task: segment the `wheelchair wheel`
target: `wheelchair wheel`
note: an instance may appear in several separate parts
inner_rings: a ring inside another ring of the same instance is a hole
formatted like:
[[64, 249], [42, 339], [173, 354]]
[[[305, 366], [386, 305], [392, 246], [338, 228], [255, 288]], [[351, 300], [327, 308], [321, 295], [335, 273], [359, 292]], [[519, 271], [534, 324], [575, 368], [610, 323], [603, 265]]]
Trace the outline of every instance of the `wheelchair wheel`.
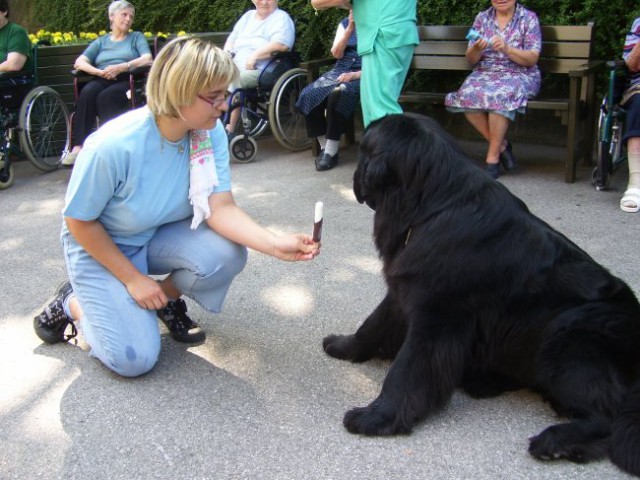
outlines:
[[313, 140], [307, 137], [303, 113], [299, 112], [295, 105], [301, 91], [307, 84], [307, 77], [306, 70], [299, 68], [295, 68], [288, 71], [277, 80], [271, 92], [268, 110], [270, 123], [272, 132], [277, 141], [284, 147], [293, 151], [298, 151], [310, 148]]
[[234, 161], [238, 163], [250, 163], [257, 157], [257, 143], [251, 136], [238, 135], [232, 139], [229, 146], [230, 153]]
[[5, 189], [9, 187], [13, 184], [15, 178], [14, 173], [13, 166], [9, 162], [8, 168], [5, 168], [5, 161], [0, 159], [0, 190]]
[[597, 163], [592, 173], [592, 184], [598, 190], [606, 190], [609, 185], [610, 176], [618, 165], [624, 160], [622, 152], [622, 142], [623, 124], [617, 112], [609, 112], [608, 100], [606, 96], [602, 103], [598, 124], [599, 134], [599, 138], [597, 156]]
[[35, 166], [44, 171], [52, 171], [58, 168], [58, 163], [63, 154], [69, 150], [70, 142], [70, 118], [68, 109], [60, 95], [52, 88], [41, 86], [30, 91], [22, 102], [18, 117], [20, 142], [22, 151]]

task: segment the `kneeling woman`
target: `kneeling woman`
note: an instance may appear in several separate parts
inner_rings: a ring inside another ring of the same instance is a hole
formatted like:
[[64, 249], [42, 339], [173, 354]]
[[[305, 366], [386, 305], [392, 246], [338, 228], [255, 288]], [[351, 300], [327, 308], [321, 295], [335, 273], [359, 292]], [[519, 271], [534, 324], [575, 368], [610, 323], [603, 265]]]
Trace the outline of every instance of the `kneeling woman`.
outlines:
[[[195, 38], [182, 37], [167, 44], [154, 63], [147, 82], [147, 106], [127, 113], [105, 125], [88, 138], [71, 176], [63, 212], [62, 242], [70, 281], [62, 284], [34, 321], [35, 333], [48, 344], [64, 340], [66, 325], [79, 322], [92, 354], [112, 370], [123, 376], [137, 376], [151, 370], [157, 361], [160, 349], [160, 337], [157, 318], [163, 320], [176, 340], [190, 342], [204, 340], [204, 332], [187, 316], [184, 301], [179, 298], [184, 294], [211, 312], [219, 312], [231, 282], [246, 264], [247, 247], [286, 260], [309, 260], [319, 253], [319, 246], [306, 234], [278, 236], [258, 225], [235, 204], [231, 191], [227, 137], [220, 121], [226, 110], [225, 96], [228, 86], [239, 74], [228, 54], [210, 44]], [[169, 275], [158, 283], [150, 275]]]
[[541, 33], [537, 15], [512, 0], [492, 0], [492, 7], [478, 14], [472, 27], [481, 35], [479, 39], [470, 41], [465, 57], [473, 66], [473, 71], [466, 79], [458, 91], [447, 95], [445, 102], [448, 110], [455, 112], [464, 112], [468, 121], [489, 143], [486, 158], [486, 170], [493, 178], [499, 178], [501, 162], [506, 171], [516, 166], [510, 143], [505, 137], [510, 121], [514, 121], [516, 113], [523, 113], [529, 99], [538, 94], [541, 82], [541, 76], [537, 64], [541, 47]]

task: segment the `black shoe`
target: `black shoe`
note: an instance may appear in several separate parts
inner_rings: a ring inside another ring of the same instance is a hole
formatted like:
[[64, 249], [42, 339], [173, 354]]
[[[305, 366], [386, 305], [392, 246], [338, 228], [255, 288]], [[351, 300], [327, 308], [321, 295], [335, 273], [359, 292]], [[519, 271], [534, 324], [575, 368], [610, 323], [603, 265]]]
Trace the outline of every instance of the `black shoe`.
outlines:
[[[45, 304], [41, 313], [35, 317], [33, 323], [35, 332], [40, 339], [49, 344], [54, 344], [63, 341], [68, 341], [77, 336], [77, 330], [73, 321], [64, 311], [64, 303], [73, 292], [70, 282], [66, 281], [58, 287], [56, 291], [53, 295]], [[65, 335], [66, 327], [71, 324], [71, 333]]]
[[499, 159], [505, 170], [505, 171], [509, 171], [517, 167], [517, 163], [512, 151], [512, 147], [511, 143], [507, 140], [507, 144], [505, 150], [499, 155]]
[[498, 179], [500, 175], [500, 165], [497, 163], [493, 164], [487, 163], [485, 169], [485, 170], [488, 174], [490, 176], [494, 179]]
[[167, 327], [173, 339], [180, 342], [187, 343], [198, 343], [204, 341], [206, 336], [204, 331], [198, 324], [191, 320], [187, 314], [187, 306], [183, 299], [178, 298], [177, 300], [168, 302], [167, 306], [157, 311], [157, 315], [160, 319]]
[[324, 152], [324, 149], [320, 154], [315, 163], [317, 171], [324, 171], [329, 170], [333, 168], [337, 165], [339, 156], [338, 152], [332, 156]]

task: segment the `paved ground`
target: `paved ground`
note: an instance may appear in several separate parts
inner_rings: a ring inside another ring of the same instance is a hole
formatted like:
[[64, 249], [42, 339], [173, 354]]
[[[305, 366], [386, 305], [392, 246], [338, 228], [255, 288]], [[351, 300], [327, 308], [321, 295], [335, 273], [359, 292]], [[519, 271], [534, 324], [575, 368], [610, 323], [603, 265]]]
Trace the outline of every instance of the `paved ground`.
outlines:
[[[351, 188], [356, 148], [345, 149], [339, 167], [327, 173], [315, 173], [309, 153], [285, 153], [269, 139], [261, 140], [258, 162], [233, 166], [236, 201], [273, 231], [310, 230], [315, 200], [325, 201], [324, 253], [312, 263], [286, 264], [252, 253], [247, 267], [231, 288], [223, 313], [213, 317], [190, 303], [193, 316], [205, 326], [209, 338], [203, 345], [187, 348], [163, 334], [163, 349], [158, 366], [145, 377], [131, 380], [117, 377], [88, 356], [86, 343], [44, 346], [32, 332], [31, 318], [56, 285], [65, 278], [58, 233], [67, 171], [41, 174], [25, 162], [16, 163], [16, 184], [0, 194], [0, 251], [2, 255], [0, 313], [0, 479], [148, 479], [504, 479], [614, 479], [628, 478], [607, 461], [587, 465], [537, 462], [526, 453], [527, 439], [557, 419], [537, 395], [518, 391], [493, 400], [477, 401], [457, 392], [444, 412], [421, 423], [409, 437], [365, 438], [347, 433], [340, 422], [347, 407], [365, 405], [376, 396], [389, 364], [382, 362], [354, 365], [329, 358], [322, 352], [321, 339], [329, 333], [351, 333], [383, 297], [384, 288], [371, 238], [372, 212], [355, 201]], [[581, 169], [576, 184], [564, 184], [559, 148], [514, 146], [522, 165], [519, 173], [501, 179], [542, 218], [561, 230], [639, 292], [640, 215], [623, 214], [617, 206], [626, 174], [616, 174], [613, 192], [596, 192], [589, 183], [590, 169]], [[474, 158], [481, 159], [482, 145], [466, 143]]]

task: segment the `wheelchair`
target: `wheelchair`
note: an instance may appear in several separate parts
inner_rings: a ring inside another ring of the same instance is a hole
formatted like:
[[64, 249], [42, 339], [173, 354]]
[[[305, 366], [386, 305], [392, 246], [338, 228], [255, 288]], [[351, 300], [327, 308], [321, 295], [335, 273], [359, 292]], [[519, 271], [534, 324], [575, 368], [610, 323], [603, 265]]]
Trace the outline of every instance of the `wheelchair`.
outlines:
[[26, 156], [36, 168], [48, 172], [57, 169], [60, 158], [69, 151], [70, 135], [69, 111], [61, 96], [52, 88], [44, 86], [37, 86], [36, 75], [31, 72], [2, 72], [0, 78], [0, 189], [8, 188], [14, 181], [13, 165], [11, 163], [11, 155]]
[[301, 61], [297, 52], [277, 52], [260, 74], [257, 87], [245, 89], [241, 88], [233, 91], [228, 100], [228, 109], [223, 122], [225, 126], [229, 123], [231, 111], [240, 108], [240, 117], [229, 145], [229, 151], [232, 159], [238, 163], [248, 163], [255, 160], [258, 150], [256, 139], [269, 127], [278, 144], [291, 151], [299, 151], [311, 147], [312, 139], [307, 138], [303, 114], [297, 110], [296, 105], [299, 94], [307, 84], [307, 70], [298, 67]]
[[620, 60], [606, 62], [609, 77], [607, 93], [603, 99], [600, 109], [598, 124], [598, 139], [597, 162], [592, 174], [592, 184], [598, 190], [607, 190], [611, 174], [622, 164], [626, 161], [626, 149], [622, 144], [622, 138], [624, 131], [625, 110], [619, 103], [625, 90], [629, 84], [629, 77], [625, 62]]

